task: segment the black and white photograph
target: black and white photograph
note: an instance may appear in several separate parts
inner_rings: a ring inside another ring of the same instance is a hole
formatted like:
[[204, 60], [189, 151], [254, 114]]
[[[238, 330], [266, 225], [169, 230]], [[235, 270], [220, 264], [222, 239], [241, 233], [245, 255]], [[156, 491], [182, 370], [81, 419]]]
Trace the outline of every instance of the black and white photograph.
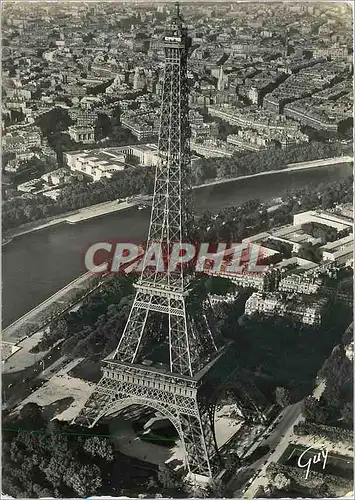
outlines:
[[1, 5], [1, 168], [2, 274], [1, 499], [66, 498], [354, 498], [353, 371], [354, 214], [353, 206], [354, 10], [352, 1], [270, 1], [4, 1]]

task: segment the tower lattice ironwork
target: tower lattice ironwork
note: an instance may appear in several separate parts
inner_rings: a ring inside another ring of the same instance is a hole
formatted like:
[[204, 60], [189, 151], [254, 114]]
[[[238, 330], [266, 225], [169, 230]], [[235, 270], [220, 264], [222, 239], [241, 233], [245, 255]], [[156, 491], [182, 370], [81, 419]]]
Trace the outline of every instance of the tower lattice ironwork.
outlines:
[[[221, 366], [229, 372], [225, 346], [221, 345], [211, 331], [206, 301], [201, 300], [196, 288], [193, 274], [180, 265], [175, 272], [159, 272], [159, 267], [146, 267], [149, 256], [146, 252], [142, 274], [135, 285], [136, 293], [125, 329], [117, 348], [113, 354], [103, 362], [103, 376], [75, 421], [92, 427], [102, 417], [131, 405], [141, 404], [153, 408], [169, 419], [176, 428], [185, 452], [185, 466], [190, 473], [211, 477], [218, 468], [219, 460], [214, 427], [215, 395], [221, 380]], [[155, 184], [147, 248], [163, 249], [163, 255], [154, 256], [168, 262], [173, 244], [181, 245], [186, 241], [189, 222], [189, 187], [190, 165], [187, 62], [190, 43], [186, 27], [177, 7], [177, 13], [172, 19], [164, 37], [165, 60], [159, 136], [159, 161], [156, 169]], [[147, 360], [152, 354], [149, 345], [167, 345], [166, 364], [157, 365]], [[243, 389], [245, 408], [250, 402], [247, 391]]]

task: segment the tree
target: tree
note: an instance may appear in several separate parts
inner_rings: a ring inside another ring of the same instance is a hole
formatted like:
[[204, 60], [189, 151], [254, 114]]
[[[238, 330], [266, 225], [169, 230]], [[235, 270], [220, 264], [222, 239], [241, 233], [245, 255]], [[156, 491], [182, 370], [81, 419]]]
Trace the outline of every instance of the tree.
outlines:
[[279, 490], [286, 490], [290, 487], [291, 483], [291, 480], [286, 475], [282, 473], [279, 473], [275, 476], [274, 481], [274, 486]]
[[298, 256], [301, 258], [312, 261], [313, 262], [319, 263], [320, 262], [322, 257], [319, 248], [313, 245], [309, 242], [305, 242], [300, 248], [298, 252]]
[[344, 404], [344, 397], [346, 393], [345, 388], [352, 388], [353, 374], [353, 364], [347, 357], [343, 345], [338, 345], [333, 350], [331, 356], [327, 359], [318, 373], [318, 377], [321, 379], [325, 379], [326, 385], [323, 395], [324, 398], [330, 406], [342, 408]]
[[154, 477], [150, 477], [148, 480], [147, 485], [147, 489], [148, 491], [156, 489], [158, 486], [158, 484], [155, 478]]
[[50, 340], [52, 343], [54, 339], [57, 340], [64, 338], [66, 338], [69, 332], [68, 329], [68, 325], [64, 318], [62, 317], [55, 322], [50, 325]]
[[100, 137], [105, 137], [109, 136], [112, 132], [112, 126], [110, 118], [104, 113], [100, 113], [98, 114], [97, 123], [97, 131]]
[[[110, 481], [112, 472], [109, 441], [103, 439], [101, 444], [91, 436], [87, 439], [73, 432], [69, 425], [56, 421], [50, 421], [44, 428], [45, 432], [10, 432], [4, 433], [2, 445], [3, 459], [3, 474], [6, 479], [2, 485], [2, 492], [16, 497], [31, 498], [36, 496], [71, 497], [77, 496], [84, 497], [90, 494], [113, 493]], [[16, 416], [12, 416], [11, 421], [3, 422], [5, 427], [11, 426], [23, 428], [25, 422]], [[96, 464], [97, 458], [93, 460], [86, 452], [92, 448], [88, 445], [91, 444], [97, 456], [104, 456], [106, 461], [100, 460], [100, 467]], [[31, 405], [22, 414], [23, 419], [26, 415], [31, 418], [35, 406]], [[123, 467], [130, 463], [130, 459], [120, 456]], [[106, 491], [101, 491], [104, 484]]]
[[318, 423], [323, 424], [327, 423], [328, 419], [328, 412], [325, 407], [323, 407], [317, 399], [311, 396], [308, 397], [303, 400], [303, 409], [302, 411], [306, 421]]
[[158, 474], [158, 479], [164, 488], [171, 489], [181, 486], [181, 483], [170, 469], [169, 467], [164, 464], [160, 464], [162, 465], [159, 465]]
[[23, 459], [23, 449], [20, 445], [20, 444], [15, 441], [13, 441], [10, 446], [9, 450], [9, 454], [12, 462], [17, 463], [21, 463]]
[[35, 484], [34, 483], [32, 490], [37, 494], [38, 498], [52, 497], [53, 495], [53, 493], [50, 489], [42, 487], [41, 485]]
[[93, 457], [97, 456], [104, 459], [109, 462], [114, 459], [112, 447], [111, 443], [106, 439], [95, 436], [85, 439], [84, 450], [90, 454]]
[[30, 402], [23, 406], [20, 411], [19, 417], [25, 427], [28, 429], [38, 430], [41, 429], [44, 424], [44, 420], [42, 412], [42, 408], [36, 403]]
[[69, 126], [73, 124], [73, 122], [70, 117], [67, 110], [59, 107], [51, 109], [48, 113], [44, 114], [37, 118], [36, 123], [41, 129], [44, 136], [45, 137], [51, 138], [54, 134], [68, 129]]
[[224, 278], [216, 277], [210, 277], [206, 280], [205, 285], [206, 289], [208, 293], [213, 294], [221, 295], [225, 295], [229, 292], [233, 292], [235, 289], [235, 285], [229, 280]]
[[284, 408], [290, 404], [290, 390], [284, 387], [276, 387], [275, 392], [275, 397], [277, 404], [283, 408]]
[[230, 452], [232, 453], [228, 453], [226, 457], [225, 464], [227, 470], [231, 470], [235, 471], [237, 469], [241, 466], [241, 461], [237, 453], [235, 452]]
[[82, 496], [86, 496], [89, 494], [93, 494], [98, 492], [102, 485], [102, 479], [100, 469], [96, 464], [88, 465], [84, 465], [80, 466], [78, 463], [73, 463], [66, 471], [63, 478], [66, 484], [72, 488], [78, 495]]
[[119, 104], [117, 104], [113, 110], [112, 113], [112, 118], [115, 122], [116, 125], [118, 125], [120, 124], [121, 114], [121, 109]]
[[208, 498], [223, 498], [224, 494], [224, 489], [223, 484], [221, 480], [216, 479], [211, 481], [210, 482], [206, 489]]
[[283, 242], [270, 238], [266, 241], [265, 246], [268, 248], [273, 249], [277, 251], [282, 254], [284, 258], [290, 258], [292, 254], [292, 250], [293, 248], [291, 244], [284, 242]]
[[352, 426], [353, 422], [353, 405], [350, 401], [349, 403], [346, 403], [344, 407], [341, 411], [341, 414], [345, 424], [351, 426]]
[[65, 460], [64, 456], [61, 460], [58, 460], [58, 456], [53, 456], [46, 465], [44, 472], [46, 479], [55, 487], [60, 487], [64, 479], [66, 483], [66, 478], [65, 474], [69, 474], [68, 473], [70, 461], [67, 457]]

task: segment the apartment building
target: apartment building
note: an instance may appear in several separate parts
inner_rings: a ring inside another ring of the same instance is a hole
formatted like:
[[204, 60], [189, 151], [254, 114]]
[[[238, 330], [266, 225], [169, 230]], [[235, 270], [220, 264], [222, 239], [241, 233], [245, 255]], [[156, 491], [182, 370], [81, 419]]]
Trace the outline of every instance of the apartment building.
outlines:
[[218, 106], [216, 105], [208, 107], [208, 112], [211, 116], [215, 116], [224, 120], [233, 125], [237, 125], [246, 128], [265, 131], [269, 132], [273, 130], [285, 131], [284, 130], [294, 131], [299, 129], [299, 125], [296, 123], [289, 120], [283, 116], [279, 116], [271, 111], [257, 108], [249, 107], [247, 109], [226, 104]]
[[202, 142], [198, 142], [191, 140], [190, 143], [191, 150], [195, 151], [198, 154], [206, 158], [221, 157], [231, 157], [236, 149], [221, 141], [206, 140]]
[[227, 136], [227, 143], [235, 145], [241, 150], [257, 151], [274, 148], [278, 145], [282, 147], [286, 147], [291, 144], [297, 144], [307, 142], [309, 140], [307, 135], [302, 133], [298, 130], [291, 131], [285, 130], [275, 130], [260, 130], [256, 131], [250, 130], [239, 130], [237, 135], [231, 135]]
[[27, 151], [31, 148], [36, 147], [40, 147], [42, 142], [42, 135], [39, 129], [30, 127], [25, 128], [12, 131], [5, 135], [2, 140], [2, 144], [4, 152], [21, 153]]
[[72, 120], [75, 121], [77, 126], [82, 127], [93, 126], [95, 123], [97, 119], [97, 113], [94, 111], [88, 111], [82, 108], [76, 108], [74, 107], [69, 110], [69, 115]]
[[69, 130], [69, 134], [72, 139], [76, 142], [80, 142], [84, 144], [90, 144], [95, 142], [95, 136], [94, 131], [95, 133], [94, 127], [88, 126], [72, 126], [67, 130]]
[[245, 315], [251, 315], [257, 312], [267, 315], [279, 315], [283, 316], [285, 312], [286, 308], [286, 304], [280, 299], [279, 295], [275, 294], [256, 292], [254, 292], [247, 300], [245, 304]]
[[[250, 270], [248, 265], [249, 259], [249, 254], [251, 247], [246, 246], [240, 257], [240, 269], [233, 271], [227, 269], [234, 250], [232, 248], [218, 254], [217, 254], [216, 258], [223, 256], [223, 260], [221, 265], [218, 269], [214, 269], [214, 266], [206, 263], [204, 270], [205, 273], [211, 276], [216, 276], [226, 278], [232, 281], [236, 286], [244, 288], [249, 288], [261, 291], [276, 290], [281, 277], [280, 271], [275, 267], [266, 265], [264, 270], [256, 271]], [[260, 257], [265, 258], [272, 256], [279, 255], [277, 251], [263, 247], [255, 247]]]
[[302, 99], [285, 106], [284, 111], [285, 116], [296, 120], [302, 124], [311, 126], [319, 130], [324, 130], [332, 132], [337, 132], [340, 126], [347, 120], [352, 118], [353, 112], [353, 107], [351, 97], [347, 95], [343, 95], [337, 101], [330, 100], [321, 102], [314, 98]]
[[300, 322], [306, 325], [314, 327], [318, 326], [322, 323], [323, 317], [328, 305], [328, 300], [325, 298], [311, 298], [293, 294], [287, 295], [279, 292], [267, 293], [254, 292], [246, 302], [245, 307], [245, 314], [248, 316], [258, 313], [267, 316], [291, 317]]
[[157, 113], [139, 113], [129, 112], [121, 117], [121, 125], [125, 128], [131, 131], [132, 134], [139, 140], [145, 138], [157, 136], [159, 133], [159, 121]]
[[303, 268], [297, 268], [286, 276], [281, 279], [279, 285], [278, 290], [282, 292], [293, 292], [301, 294], [309, 295], [316, 294], [320, 289], [322, 285], [322, 280], [315, 275], [310, 275], [305, 272]]

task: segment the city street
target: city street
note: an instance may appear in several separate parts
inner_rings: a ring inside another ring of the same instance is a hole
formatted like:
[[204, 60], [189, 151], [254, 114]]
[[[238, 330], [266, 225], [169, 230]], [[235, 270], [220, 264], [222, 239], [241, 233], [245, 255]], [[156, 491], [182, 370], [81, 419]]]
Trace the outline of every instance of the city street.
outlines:
[[[258, 491], [261, 486], [265, 487], [267, 485], [266, 470], [270, 463], [277, 463], [278, 461], [289, 445], [293, 435], [293, 427], [303, 420], [302, 412], [302, 401], [290, 406], [283, 411], [283, 416], [273, 432], [262, 444], [264, 445], [268, 444], [271, 448], [271, 453], [265, 458], [260, 471], [257, 475], [254, 480], [245, 492], [244, 497], [250, 499], [256, 497]], [[325, 388], [324, 382], [322, 382], [313, 390], [313, 395], [316, 399], [320, 398]], [[259, 468], [261, 464], [253, 464], [252, 468]]]
[[46, 353], [37, 359], [36, 363], [31, 365], [20, 371], [7, 372], [3, 376], [3, 385], [2, 389], [3, 397], [3, 405], [8, 411], [16, 407], [20, 401], [22, 401], [34, 394], [44, 383], [56, 375], [64, 375], [82, 361], [83, 358], [77, 358], [68, 363], [67, 356], [60, 356], [60, 345], [53, 349], [50, 354]]

